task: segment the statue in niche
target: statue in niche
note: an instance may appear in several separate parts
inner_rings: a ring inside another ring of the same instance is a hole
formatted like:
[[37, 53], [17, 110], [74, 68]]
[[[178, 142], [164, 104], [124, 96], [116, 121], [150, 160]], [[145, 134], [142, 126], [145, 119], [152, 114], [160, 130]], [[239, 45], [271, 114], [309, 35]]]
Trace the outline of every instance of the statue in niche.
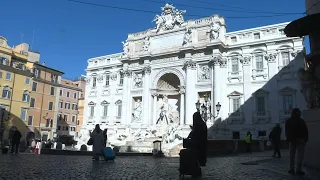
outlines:
[[123, 47], [123, 55], [126, 56], [128, 55], [129, 51], [129, 43], [126, 39], [125, 43], [124, 41], [122, 41]]
[[151, 38], [147, 37], [146, 37], [143, 42], [143, 50], [144, 52], [148, 52], [149, 50], [150, 41], [148, 40]]
[[211, 35], [209, 36], [211, 41], [218, 39], [220, 31], [220, 27], [221, 28], [219, 24], [216, 22], [212, 24], [210, 28], [210, 31], [208, 33]]
[[169, 107], [168, 100], [167, 96], [163, 96], [162, 104], [160, 108], [160, 114], [158, 119], [156, 123], [157, 124], [161, 124], [159, 123], [163, 124], [164, 123], [168, 125], [169, 123], [167, 114], [169, 110]]
[[186, 33], [184, 35], [183, 40], [183, 44], [181, 45], [185, 45], [191, 43], [192, 43], [192, 33], [191, 29], [187, 29]]
[[141, 122], [142, 118], [142, 103], [140, 99], [138, 99], [135, 103], [135, 107], [134, 107], [132, 115], [133, 117], [133, 122], [137, 123], [140, 122]]
[[199, 66], [198, 73], [198, 80], [200, 81], [209, 80], [210, 78], [210, 68], [208, 66], [204, 65], [203, 66]]
[[142, 74], [136, 74], [133, 81], [135, 89], [136, 88], [141, 88], [143, 84], [142, 78]]

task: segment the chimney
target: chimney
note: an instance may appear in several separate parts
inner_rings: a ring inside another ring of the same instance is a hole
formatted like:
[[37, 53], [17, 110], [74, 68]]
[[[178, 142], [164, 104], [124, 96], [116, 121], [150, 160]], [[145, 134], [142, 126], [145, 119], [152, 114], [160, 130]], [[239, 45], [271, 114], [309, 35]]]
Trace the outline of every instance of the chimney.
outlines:
[[42, 65], [45, 66], [46, 64], [47, 63], [43, 62]]

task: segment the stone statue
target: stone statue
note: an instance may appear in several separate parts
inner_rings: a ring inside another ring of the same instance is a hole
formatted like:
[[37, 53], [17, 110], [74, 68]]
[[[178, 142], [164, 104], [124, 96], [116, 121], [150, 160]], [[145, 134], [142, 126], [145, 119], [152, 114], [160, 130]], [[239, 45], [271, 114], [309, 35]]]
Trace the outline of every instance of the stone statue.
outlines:
[[135, 106], [133, 110], [133, 115], [132, 113], [134, 120], [133, 118], [133, 122], [137, 123], [140, 122], [141, 122], [142, 116], [142, 103], [140, 99], [138, 99], [136, 103], [135, 101]]
[[210, 68], [208, 66], [204, 65], [205, 66], [199, 66], [198, 76], [198, 80], [200, 81], [209, 80], [210, 78]]
[[303, 69], [305, 68], [300, 68], [298, 71], [298, 78], [300, 83], [301, 89], [301, 93], [303, 93], [308, 108], [311, 109], [317, 107], [319, 107], [319, 101], [320, 93], [314, 87], [316, 84], [317, 83], [315, 79], [310, 71]]
[[161, 8], [162, 12], [161, 15], [156, 15], [153, 21], [151, 21], [156, 23], [156, 32], [158, 32], [161, 30], [170, 30], [176, 27], [180, 27], [184, 21], [183, 14], [187, 13], [186, 12], [185, 10], [177, 10], [173, 5], [165, 4], [165, 6]]
[[192, 33], [191, 29], [187, 29], [184, 35], [183, 40], [183, 44], [181, 45], [185, 45], [191, 43], [192, 43]]
[[164, 96], [163, 98], [163, 102], [160, 108], [160, 114], [158, 119], [156, 123], [156, 124], [163, 123], [169, 124], [168, 118], [167, 114], [169, 110], [168, 105], [169, 107], [168, 100], [167, 96]]
[[211, 41], [215, 40], [219, 38], [220, 28], [221, 28], [219, 24], [216, 22], [212, 24], [210, 28], [210, 31], [208, 33], [211, 35], [209, 36]]
[[139, 74], [135, 76], [133, 81], [134, 85], [135, 88], [139, 88], [142, 87], [143, 83], [142, 79], [141, 74]]
[[150, 41], [148, 40], [151, 38], [147, 37], [146, 37], [143, 42], [143, 50], [144, 52], [148, 52], [149, 50]]
[[125, 41], [126, 42], [122, 41], [123, 47], [123, 55], [126, 56], [128, 55], [129, 51], [129, 44], [127, 40]]

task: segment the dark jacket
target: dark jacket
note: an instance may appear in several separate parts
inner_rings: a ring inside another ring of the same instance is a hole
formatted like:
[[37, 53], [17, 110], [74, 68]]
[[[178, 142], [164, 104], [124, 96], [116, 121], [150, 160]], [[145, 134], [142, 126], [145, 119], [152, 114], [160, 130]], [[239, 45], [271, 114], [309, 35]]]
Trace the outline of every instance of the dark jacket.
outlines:
[[269, 135], [269, 139], [270, 139], [274, 142], [279, 142], [281, 139], [281, 135], [282, 131], [281, 127], [277, 126], [278, 127], [274, 127]]
[[20, 132], [21, 131], [15, 130], [17, 131], [14, 131], [12, 138], [12, 142], [15, 143], [20, 143], [20, 140], [22, 136]]
[[287, 120], [285, 124], [285, 132], [287, 140], [290, 142], [294, 141], [298, 139], [302, 139], [306, 141], [307, 143], [308, 139], [308, 129], [305, 122], [302, 118], [291, 118]]

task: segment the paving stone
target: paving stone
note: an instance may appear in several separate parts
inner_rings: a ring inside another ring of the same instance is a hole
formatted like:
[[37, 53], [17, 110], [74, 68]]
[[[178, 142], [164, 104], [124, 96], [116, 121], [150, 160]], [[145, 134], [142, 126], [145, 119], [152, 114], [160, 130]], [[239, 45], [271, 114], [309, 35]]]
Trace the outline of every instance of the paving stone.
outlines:
[[[141, 157], [117, 157], [114, 162], [105, 162], [103, 159], [97, 162], [92, 161], [91, 157], [87, 156], [33, 155], [24, 154], [14, 155], [0, 155], [0, 180], [5, 179], [55, 179], [63, 180], [64, 179], [74, 179], [87, 180], [91, 179], [130, 180], [150, 179], [151, 180], [170, 180], [179, 179], [179, 174], [178, 170], [179, 164], [179, 158], [165, 158]], [[208, 158], [207, 166], [202, 168], [203, 175], [202, 179], [237, 180], [249, 179], [268, 180], [287, 180], [296, 179], [298, 178], [287, 174], [288, 161], [288, 157], [284, 157], [280, 159], [276, 158], [272, 158], [266, 153], [263, 155], [256, 155], [252, 154], [228, 157], [218, 157]], [[319, 173], [312, 171], [307, 171], [307, 175], [304, 179], [320, 179]], [[185, 179], [191, 179], [191, 176], [185, 176]]]

